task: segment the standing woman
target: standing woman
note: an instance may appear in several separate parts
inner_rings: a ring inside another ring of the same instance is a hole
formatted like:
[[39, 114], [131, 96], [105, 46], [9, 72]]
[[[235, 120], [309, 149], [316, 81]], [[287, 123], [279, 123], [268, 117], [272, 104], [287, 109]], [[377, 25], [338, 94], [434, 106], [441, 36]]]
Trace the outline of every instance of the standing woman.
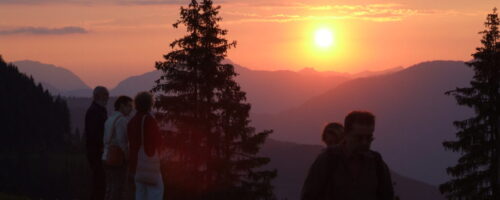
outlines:
[[105, 200], [122, 200], [127, 198], [126, 192], [127, 188], [127, 159], [129, 143], [128, 142], [127, 127], [129, 116], [133, 108], [131, 98], [127, 96], [120, 96], [115, 102], [114, 107], [116, 112], [105, 121], [103, 143], [104, 145], [102, 157], [106, 174], [106, 187]]
[[130, 121], [128, 125], [129, 152], [130, 166], [130, 176], [135, 178], [135, 194], [136, 200], [159, 200], [163, 199], [164, 190], [160, 167], [160, 157], [159, 159], [161, 140], [158, 125], [154, 117], [150, 114], [153, 104], [153, 96], [148, 92], [141, 92], [134, 98], [135, 106], [137, 111], [135, 115]]

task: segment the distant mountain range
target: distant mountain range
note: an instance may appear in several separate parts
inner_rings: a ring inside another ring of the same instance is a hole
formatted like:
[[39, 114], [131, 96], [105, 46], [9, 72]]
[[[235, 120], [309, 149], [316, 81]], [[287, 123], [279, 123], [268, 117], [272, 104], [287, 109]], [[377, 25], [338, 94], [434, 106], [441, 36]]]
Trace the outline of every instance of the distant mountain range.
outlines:
[[[322, 94], [324, 92], [349, 79], [347, 76], [336, 74], [323, 74], [317, 71], [311, 72], [297, 72], [284, 70], [278, 71], [268, 71], [252, 70], [233, 63], [235, 70], [239, 75], [235, 79], [247, 94], [247, 101], [252, 104], [252, 112], [261, 113], [274, 113], [288, 109], [297, 106], [314, 96]], [[137, 92], [151, 89], [155, 85], [154, 81], [160, 78], [161, 72], [156, 70], [137, 76], [133, 76], [119, 83], [116, 88], [111, 90], [112, 95], [125, 95], [134, 96]]]
[[299, 143], [320, 144], [319, 134], [326, 123], [332, 121], [343, 122], [344, 116], [352, 110], [367, 110], [373, 112], [377, 117], [376, 122], [375, 139], [373, 148], [381, 152], [392, 169], [406, 176], [435, 185], [442, 183], [449, 178], [445, 172], [445, 168], [455, 163], [458, 153], [446, 152], [442, 146], [444, 140], [454, 139], [456, 130], [451, 123], [455, 120], [465, 119], [473, 115], [472, 110], [457, 105], [453, 97], [443, 95], [446, 91], [462, 86], [466, 86], [474, 73], [462, 61], [435, 61], [422, 63], [392, 74], [349, 80], [321, 95], [311, 99], [300, 106], [277, 114], [269, 115], [254, 114], [252, 118], [254, 126], [260, 129], [273, 129], [274, 133], [271, 137], [279, 140]]
[[[252, 112], [259, 113], [274, 113], [288, 109], [299, 105], [310, 98], [321, 94], [345, 81], [355, 77], [375, 75], [394, 72], [402, 69], [401, 67], [380, 71], [367, 71], [352, 75], [345, 73], [340, 73], [332, 71], [319, 72], [311, 68], [306, 68], [297, 72], [286, 70], [272, 71], [252, 70], [233, 63], [227, 59], [227, 61], [235, 66], [235, 70], [239, 75], [236, 80], [247, 94], [247, 99], [252, 105]], [[87, 86], [81, 79], [70, 71], [66, 69], [49, 64], [44, 64], [36, 61], [24, 60], [14, 62], [22, 72], [31, 75], [53, 94], [58, 94], [62, 96], [75, 97], [90, 97], [92, 94], [92, 89]], [[122, 81], [114, 88], [109, 90], [112, 96], [125, 95], [133, 96], [140, 91], [150, 90], [155, 85], [154, 81], [160, 77], [162, 72], [156, 70], [140, 75], [132, 76]]]

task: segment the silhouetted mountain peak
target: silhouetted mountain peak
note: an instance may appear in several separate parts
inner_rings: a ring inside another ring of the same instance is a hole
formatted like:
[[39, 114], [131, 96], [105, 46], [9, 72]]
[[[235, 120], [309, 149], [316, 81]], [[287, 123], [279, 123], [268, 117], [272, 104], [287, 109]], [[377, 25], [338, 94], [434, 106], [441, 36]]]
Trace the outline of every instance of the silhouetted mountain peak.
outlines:
[[302, 69], [298, 72], [305, 73], [317, 73], [318, 71], [311, 67], [307, 67]]
[[353, 78], [358, 78], [374, 76], [389, 74], [397, 72], [405, 69], [404, 67], [400, 66], [397, 67], [380, 70], [368, 70], [353, 74], [352, 75]]
[[14, 62], [12, 63], [19, 67], [17, 68], [22, 72], [32, 76], [36, 81], [41, 83], [50, 85], [49, 87], [57, 88], [61, 92], [65, 92], [75, 90], [90, 89], [88, 85], [83, 82], [79, 77], [69, 70], [55, 65], [50, 64], [46, 64], [41, 62], [30, 60], [23, 60]]

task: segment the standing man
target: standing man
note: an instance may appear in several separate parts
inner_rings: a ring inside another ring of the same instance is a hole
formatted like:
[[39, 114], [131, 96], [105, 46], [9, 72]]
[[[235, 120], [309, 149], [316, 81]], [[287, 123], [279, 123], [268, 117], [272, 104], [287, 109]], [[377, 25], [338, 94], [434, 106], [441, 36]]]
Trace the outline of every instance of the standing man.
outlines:
[[394, 193], [390, 173], [386, 164], [383, 160], [380, 154], [370, 149], [371, 144], [374, 139], [373, 134], [375, 126], [375, 116], [369, 112], [359, 111], [354, 111], [347, 115], [344, 122], [345, 130], [344, 141], [339, 148], [329, 148], [319, 155], [311, 167], [302, 189], [301, 200], [394, 200]]
[[93, 92], [93, 101], [86, 113], [85, 120], [86, 152], [91, 170], [91, 200], [103, 200], [104, 198], [106, 184], [105, 183], [105, 178], [104, 169], [102, 163], [103, 146], [104, 126], [107, 116], [106, 106], [109, 98], [109, 92], [105, 87], [97, 86]]

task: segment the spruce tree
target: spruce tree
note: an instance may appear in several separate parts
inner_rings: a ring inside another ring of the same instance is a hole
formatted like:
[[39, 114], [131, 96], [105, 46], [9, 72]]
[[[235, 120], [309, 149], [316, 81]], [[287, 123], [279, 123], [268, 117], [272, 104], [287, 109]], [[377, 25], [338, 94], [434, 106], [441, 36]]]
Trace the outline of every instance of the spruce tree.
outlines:
[[500, 145], [500, 82], [500, 49], [499, 20], [496, 7], [491, 14], [488, 14], [485, 24], [485, 30], [479, 33], [483, 36], [481, 41], [482, 46], [477, 48], [475, 53], [472, 55], [474, 59], [466, 64], [474, 70], [475, 74], [468, 87], [455, 89], [446, 93], [454, 96], [459, 105], [465, 106], [473, 108], [475, 112], [475, 116], [465, 120], [459, 121], [455, 121], [454, 125], [460, 130], [456, 133], [457, 141], [447, 141], [443, 143], [445, 149], [461, 153], [461, 156], [455, 166], [447, 168], [447, 173], [453, 177], [453, 179], [441, 185], [440, 188], [441, 192], [445, 193], [448, 199], [457, 200], [473, 200], [477, 199], [490, 200], [496, 200], [500, 199], [499, 169]]
[[233, 65], [223, 63], [229, 49], [236, 46], [236, 42], [230, 42], [224, 38], [228, 31], [221, 28], [219, 22], [223, 19], [218, 15], [221, 7], [213, 5], [212, 0], [192, 0], [188, 7], [180, 7], [180, 19], [172, 25], [178, 29], [182, 24], [187, 30], [187, 35], [170, 43], [172, 50], [164, 56], [164, 61], [156, 63], [156, 68], [162, 71], [162, 75], [153, 89], [157, 100], [155, 107], [158, 112], [157, 116], [163, 127], [170, 127], [166, 136], [167, 154], [163, 171], [165, 175], [166, 199], [240, 199], [245, 200], [274, 199], [271, 181], [276, 175], [276, 170], [262, 169], [270, 160], [264, 157], [257, 156], [260, 147], [272, 131], [265, 131], [256, 133], [254, 128], [250, 126], [249, 113], [251, 106], [246, 101], [246, 95], [234, 80], [236, 74]]

